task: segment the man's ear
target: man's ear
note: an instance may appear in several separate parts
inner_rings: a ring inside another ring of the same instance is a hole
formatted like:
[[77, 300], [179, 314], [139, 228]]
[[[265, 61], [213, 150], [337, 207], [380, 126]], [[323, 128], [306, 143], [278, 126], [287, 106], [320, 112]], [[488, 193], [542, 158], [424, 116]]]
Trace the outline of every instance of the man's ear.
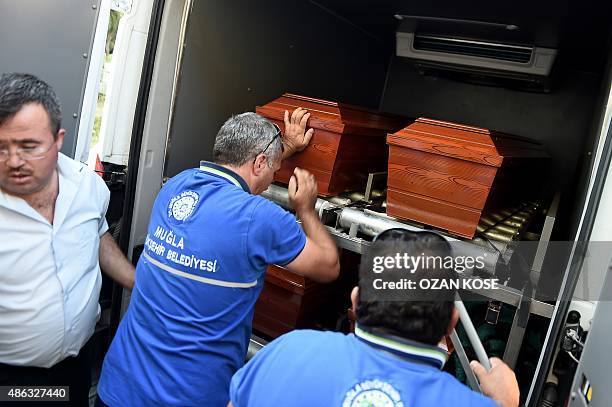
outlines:
[[356, 314], [357, 310], [359, 295], [359, 287], [357, 286], [355, 286], [352, 290], [350, 297], [352, 310], [353, 310]]
[[452, 332], [455, 328], [458, 322], [459, 318], [459, 312], [457, 308], [453, 306], [453, 309], [451, 314], [451, 318], [448, 326], [446, 336], [450, 336]]
[[259, 176], [264, 171], [268, 164], [267, 163], [268, 157], [264, 154], [259, 154], [255, 159], [253, 165], [253, 171], [254, 175]]
[[58, 131], [56, 140], [55, 141], [58, 150], [60, 150], [63, 144], [64, 137], [66, 132], [66, 130], [62, 128]]

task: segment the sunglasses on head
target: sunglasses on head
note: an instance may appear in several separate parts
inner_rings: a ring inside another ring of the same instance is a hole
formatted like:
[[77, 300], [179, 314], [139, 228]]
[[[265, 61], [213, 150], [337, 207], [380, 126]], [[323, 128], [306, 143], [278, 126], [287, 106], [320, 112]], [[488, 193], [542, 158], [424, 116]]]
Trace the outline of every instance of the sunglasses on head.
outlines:
[[[259, 154], [265, 153], [270, 146], [276, 139], [281, 137], [281, 131], [280, 127], [277, 124], [273, 123], [271, 124], [276, 128], [276, 132], [272, 139], [270, 141], [266, 146]], [[284, 147], [281, 141], [281, 151], [284, 152]]]

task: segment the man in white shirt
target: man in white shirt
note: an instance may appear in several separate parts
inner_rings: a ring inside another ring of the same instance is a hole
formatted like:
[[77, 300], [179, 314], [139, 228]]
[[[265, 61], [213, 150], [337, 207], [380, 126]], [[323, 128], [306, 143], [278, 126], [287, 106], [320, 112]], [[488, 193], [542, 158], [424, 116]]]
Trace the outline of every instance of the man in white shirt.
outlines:
[[5, 74], [0, 77], [0, 386], [24, 385], [45, 385], [70, 386], [70, 405], [86, 405], [90, 381], [90, 351], [86, 344], [93, 333], [100, 312], [98, 302], [101, 280], [100, 269], [125, 287], [132, 288], [134, 280], [134, 268], [117, 246], [108, 231], [105, 215], [111, 195], [103, 180], [84, 165], [59, 153], [65, 133], [61, 126], [60, 106], [52, 87], [35, 77], [27, 74]]

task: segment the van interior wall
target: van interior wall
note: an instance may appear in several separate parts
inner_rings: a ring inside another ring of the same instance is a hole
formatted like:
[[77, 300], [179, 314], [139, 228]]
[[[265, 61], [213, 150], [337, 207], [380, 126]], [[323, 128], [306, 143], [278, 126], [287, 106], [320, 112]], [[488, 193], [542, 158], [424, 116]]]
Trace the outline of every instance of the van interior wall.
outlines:
[[257, 105], [262, 105], [287, 92], [377, 108], [382, 94], [389, 57], [389, 53], [380, 41], [357, 27], [308, 2], [263, 0], [256, 2], [242, 0], [229, 2], [194, 2], [187, 29], [181, 75], [170, 136], [169, 151], [164, 176], [172, 176], [185, 169], [196, 166], [202, 158], [210, 161], [215, 137], [219, 128], [230, 115], [254, 110]]
[[[600, 75], [583, 71], [569, 70], [559, 73], [551, 93], [538, 93], [474, 84], [439, 77], [420, 75], [406, 58], [395, 57], [392, 61], [381, 107], [384, 111], [415, 117], [425, 117], [450, 121], [492, 129], [541, 141], [552, 158], [549, 174], [533, 174], [543, 178], [543, 184], [563, 193], [561, 201], [572, 206], [578, 187], [578, 169], [584, 160], [589, 160], [587, 153], [593, 146], [585, 145], [591, 138], [592, 126], [601, 83]], [[557, 238], [569, 238], [564, 235]]]

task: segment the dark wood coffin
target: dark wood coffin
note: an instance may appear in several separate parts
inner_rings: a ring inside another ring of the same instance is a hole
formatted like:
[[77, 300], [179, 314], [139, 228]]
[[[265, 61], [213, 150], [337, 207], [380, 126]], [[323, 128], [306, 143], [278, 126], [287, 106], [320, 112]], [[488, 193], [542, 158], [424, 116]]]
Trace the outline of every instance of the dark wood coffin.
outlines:
[[339, 252], [341, 269], [339, 277], [335, 282], [324, 284], [315, 282], [281, 267], [273, 265], [269, 266], [266, 275], [264, 287], [256, 304], [253, 323], [254, 330], [273, 338], [277, 337], [294, 329], [304, 328], [334, 330], [338, 329], [338, 321], [346, 317], [346, 311], [350, 306], [350, 294], [354, 286], [358, 285], [358, 270], [361, 258], [359, 254], [343, 250]]
[[406, 119], [336, 102], [317, 99], [287, 93], [263, 106], [257, 107], [256, 112], [279, 125], [284, 132], [284, 110], [291, 112], [298, 107], [303, 107], [311, 113], [308, 126], [316, 130], [308, 148], [283, 161], [282, 168], [276, 173], [275, 181], [287, 184], [296, 166], [310, 171], [317, 179], [319, 195], [330, 196], [349, 190], [363, 190], [366, 184], [368, 173], [386, 171], [388, 152], [385, 141], [387, 134], [398, 130], [407, 123]]
[[330, 285], [316, 283], [309, 279], [289, 271], [279, 266], [269, 265], [266, 275], [264, 287], [256, 304], [253, 325], [254, 329], [271, 337], [277, 337], [296, 328], [312, 328], [324, 305], [329, 298]]
[[443, 229], [460, 236], [473, 238], [482, 213], [536, 197], [541, 189], [545, 169], [548, 165], [548, 157], [541, 144], [531, 140], [482, 128], [423, 118], [419, 118], [415, 122], [396, 133], [388, 135], [387, 142], [389, 146], [387, 212], [390, 216], [415, 221]]

